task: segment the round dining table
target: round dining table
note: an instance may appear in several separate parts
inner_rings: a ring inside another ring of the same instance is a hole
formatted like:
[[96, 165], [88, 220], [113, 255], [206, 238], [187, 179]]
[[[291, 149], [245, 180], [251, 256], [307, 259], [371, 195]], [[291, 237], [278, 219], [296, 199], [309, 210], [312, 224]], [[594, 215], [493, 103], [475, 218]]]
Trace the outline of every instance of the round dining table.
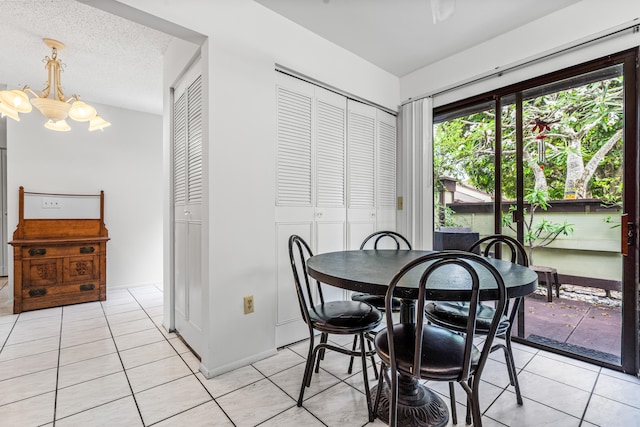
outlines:
[[[318, 254], [307, 259], [307, 270], [310, 276], [322, 283], [352, 291], [378, 295], [385, 295], [389, 283], [395, 274], [405, 265], [411, 261], [434, 251], [409, 250], [354, 250]], [[413, 377], [400, 375], [399, 381], [398, 420], [403, 420], [403, 426], [443, 426], [447, 424], [449, 416], [446, 404], [438, 395]], [[463, 269], [453, 266], [445, 266], [437, 270], [427, 284], [426, 298], [430, 300], [453, 301], [469, 301], [470, 289], [469, 275]], [[486, 259], [496, 268], [504, 280], [508, 298], [518, 298], [528, 295], [536, 289], [538, 276], [533, 270], [510, 262], [491, 258]], [[398, 284], [395, 295], [402, 300], [399, 322], [412, 324], [415, 320], [415, 301], [418, 297], [418, 284], [420, 273], [426, 268], [426, 264], [421, 268], [416, 269], [405, 276]], [[476, 270], [480, 277], [480, 300], [496, 300], [497, 291], [495, 281], [487, 270], [481, 268]], [[388, 390], [385, 384], [377, 415], [383, 421], [388, 420]], [[370, 395], [375, 396], [375, 389]]]

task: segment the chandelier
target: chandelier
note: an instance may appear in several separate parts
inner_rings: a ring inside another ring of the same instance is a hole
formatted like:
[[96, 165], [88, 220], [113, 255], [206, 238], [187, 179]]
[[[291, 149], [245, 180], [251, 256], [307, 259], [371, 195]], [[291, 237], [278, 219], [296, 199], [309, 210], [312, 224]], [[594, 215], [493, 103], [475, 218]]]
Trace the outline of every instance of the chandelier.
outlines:
[[64, 44], [58, 41], [47, 38], [43, 40], [46, 45], [52, 49], [51, 57], [47, 56], [43, 61], [48, 74], [44, 89], [39, 93], [34, 92], [28, 85], [21, 90], [6, 90], [0, 91], [0, 115], [7, 116], [15, 120], [20, 121], [19, 113], [28, 113], [32, 111], [32, 106], [36, 107], [47, 120], [44, 125], [48, 129], [58, 131], [68, 131], [72, 129], [66, 121], [67, 117], [80, 122], [89, 122], [89, 131], [101, 130], [111, 124], [98, 115], [95, 108], [81, 101], [79, 96], [74, 94], [68, 98], [65, 97], [60, 80], [60, 74], [64, 65], [57, 57], [57, 51], [64, 49]]

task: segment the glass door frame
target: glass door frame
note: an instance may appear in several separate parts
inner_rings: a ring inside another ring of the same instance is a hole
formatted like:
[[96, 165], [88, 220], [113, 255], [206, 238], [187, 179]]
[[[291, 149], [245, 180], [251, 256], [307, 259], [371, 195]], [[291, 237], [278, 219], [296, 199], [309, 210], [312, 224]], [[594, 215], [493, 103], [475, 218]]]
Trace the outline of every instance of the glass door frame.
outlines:
[[[531, 79], [470, 98], [439, 107], [434, 109], [434, 117], [448, 114], [478, 104], [492, 103], [496, 117], [494, 165], [495, 175], [494, 220], [494, 232], [502, 233], [501, 202], [502, 198], [501, 155], [501, 99], [508, 95], [515, 95], [516, 109], [516, 129], [517, 187], [515, 220], [518, 241], [524, 242], [523, 208], [524, 204], [522, 92], [527, 89], [548, 84], [606, 67], [622, 64], [624, 79], [624, 182], [622, 212], [628, 215], [629, 229], [622, 230], [621, 244], [626, 244], [628, 239], [627, 255], [623, 257], [622, 280], [623, 301], [622, 299], [621, 366], [615, 365], [529, 341], [521, 337], [514, 336], [513, 341], [561, 354], [576, 359], [637, 375], [640, 368], [638, 293], [640, 274], [638, 264], [638, 225], [640, 221], [640, 179], [638, 166], [640, 162], [640, 132], [639, 127], [640, 99], [636, 86], [640, 83], [639, 48], [634, 48], [595, 60]], [[521, 311], [518, 323], [522, 325], [525, 313]], [[524, 335], [522, 329], [518, 335]]]

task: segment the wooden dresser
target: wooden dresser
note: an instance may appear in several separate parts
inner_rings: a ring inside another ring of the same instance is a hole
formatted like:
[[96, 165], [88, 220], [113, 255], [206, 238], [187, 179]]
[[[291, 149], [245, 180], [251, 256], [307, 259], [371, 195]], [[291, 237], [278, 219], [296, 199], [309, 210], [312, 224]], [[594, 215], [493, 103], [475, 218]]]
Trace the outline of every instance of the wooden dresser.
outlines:
[[[109, 239], [107, 230], [104, 223], [104, 192], [97, 195], [82, 195], [26, 193], [31, 201], [31, 211], [36, 211], [37, 218], [25, 218], [25, 188], [19, 187], [19, 221], [10, 243], [14, 249], [14, 313], [31, 310], [92, 301], [106, 300], [106, 244]], [[50, 212], [59, 215], [66, 214], [56, 209], [60, 205], [68, 205], [83, 215], [82, 204], [87, 201], [96, 205], [91, 211], [90, 218], [46, 218]], [[41, 207], [44, 214], [38, 212]]]

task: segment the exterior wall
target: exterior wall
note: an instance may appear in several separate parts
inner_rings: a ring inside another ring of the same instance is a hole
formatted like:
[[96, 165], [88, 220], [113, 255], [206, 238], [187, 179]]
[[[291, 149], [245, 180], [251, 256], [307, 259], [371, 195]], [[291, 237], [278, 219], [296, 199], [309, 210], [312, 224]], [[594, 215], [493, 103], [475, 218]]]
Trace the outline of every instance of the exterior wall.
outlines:
[[[552, 208], [545, 212], [535, 211], [534, 225], [545, 219], [551, 222], [561, 223], [565, 221], [573, 225], [574, 233], [568, 236], [561, 235], [547, 247], [533, 249], [533, 261], [534, 265], [554, 267], [562, 274], [614, 280], [622, 280], [622, 262], [620, 252], [620, 227], [615, 226], [620, 214], [620, 210], [613, 208], [597, 209], [580, 201], [551, 201]], [[484, 209], [488, 205], [477, 205], [474, 213], [474, 203], [463, 205], [448, 205], [453, 209], [462, 213], [455, 215], [456, 220], [462, 225], [470, 227], [472, 231], [479, 232], [481, 237], [493, 234], [493, 214]], [[516, 235], [509, 230], [505, 230], [505, 234]], [[613, 222], [607, 222], [609, 216]], [[575, 212], [581, 208], [583, 212]]]

